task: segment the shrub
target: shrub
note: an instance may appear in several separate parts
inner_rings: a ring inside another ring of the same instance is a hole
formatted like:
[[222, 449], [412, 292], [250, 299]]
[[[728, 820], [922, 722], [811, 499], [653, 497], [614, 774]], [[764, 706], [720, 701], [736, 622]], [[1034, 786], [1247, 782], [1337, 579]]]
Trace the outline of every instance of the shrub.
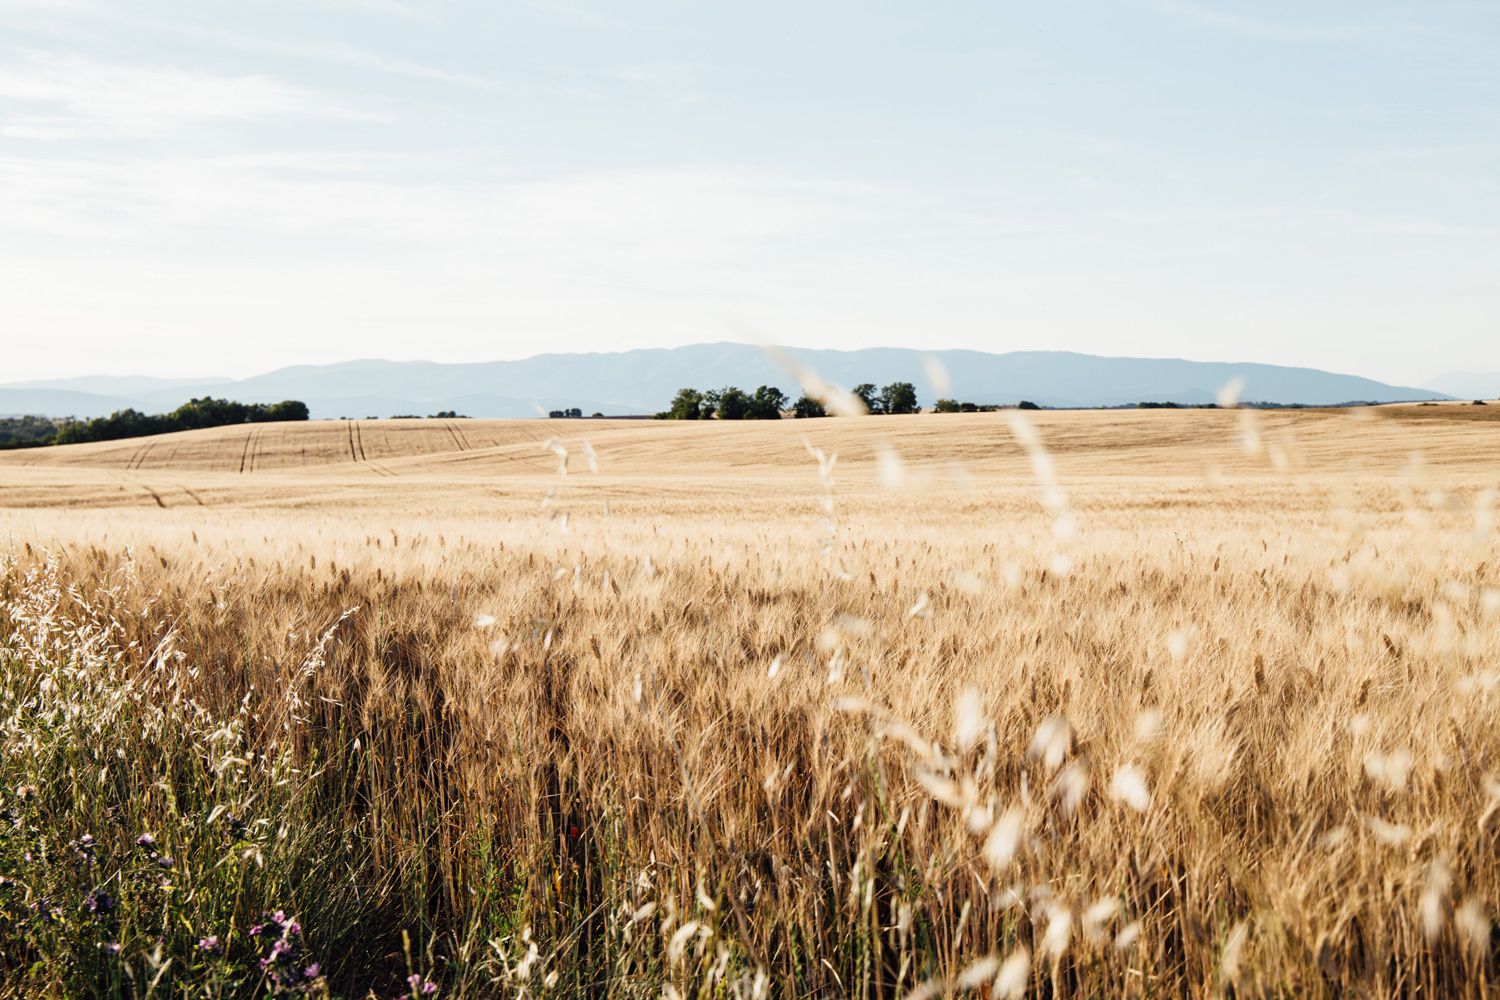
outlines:
[[881, 389], [879, 398], [880, 408], [879, 412], [886, 414], [908, 414], [915, 413], [919, 410], [917, 393], [913, 384], [909, 382], [896, 382], [887, 385]]
[[827, 412], [825, 406], [821, 401], [803, 394], [793, 404], [792, 411], [794, 418], [808, 418], [827, 417]]

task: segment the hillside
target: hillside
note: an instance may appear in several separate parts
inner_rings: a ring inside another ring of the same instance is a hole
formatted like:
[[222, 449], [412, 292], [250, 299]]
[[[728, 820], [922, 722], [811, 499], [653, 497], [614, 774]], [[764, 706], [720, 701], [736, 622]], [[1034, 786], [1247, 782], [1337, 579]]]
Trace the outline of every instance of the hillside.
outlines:
[[[437, 514], [493, 507], [499, 497], [541, 497], [562, 481], [554, 444], [569, 450], [567, 488], [589, 492], [607, 488], [655, 505], [672, 497], [802, 497], [816, 486], [816, 466], [806, 444], [837, 453], [840, 490], [880, 491], [880, 453], [897, 453], [913, 484], [943, 491], [998, 488], [1010, 493], [1029, 489], [1031, 466], [1001, 414], [923, 414], [910, 416], [739, 423], [593, 420], [358, 420], [240, 425], [133, 439], [0, 453], [0, 507], [76, 506], [214, 506], [421, 509]], [[1500, 408], [1447, 405], [1259, 412], [1208, 410], [1043, 411], [1032, 416], [1062, 474], [1074, 481], [1119, 481], [1136, 475], [1190, 480], [1264, 473], [1272, 451], [1284, 457], [1289, 471], [1341, 478], [1393, 473], [1418, 452], [1428, 468], [1495, 473], [1493, 439], [1500, 427]], [[1249, 456], [1241, 450], [1242, 420], [1249, 414], [1269, 450]], [[588, 450], [593, 449], [600, 474], [589, 473]]]
[[[719, 343], [597, 354], [543, 354], [525, 360], [458, 364], [365, 360], [326, 365], [290, 367], [240, 380], [154, 385], [139, 380], [94, 378], [0, 385], [0, 412], [83, 417], [101, 415], [128, 405], [150, 412], [168, 410], [196, 395], [213, 395], [247, 402], [306, 401], [315, 418], [360, 417], [455, 411], [477, 417], [528, 417], [547, 410], [572, 407], [611, 415], [652, 413], [665, 408], [677, 388], [771, 384], [794, 390], [798, 379], [762, 348], [743, 344]], [[787, 349], [786, 354], [827, 381], [842, 385], [910, 381], [917, 384], [922, 403], [930, 406], [938, 395], [924, 373], [927, 360], [935, 359], [950, 373], [952, 397], [979, 403], [1013, 403], [1025, 399], [1056, 407], [1116, 406], [1145, 401], [1211, 403], [1218, 389], [1235, 377], [1244, 382], [1244, 399], [1284, 404], [1331, 405], [1355, 401], [1393, 401], [1444, 398], [1440, 392], [1312, 369], [1259, 364], [1109, 357], [1050, 351], [992, 353], [956, 350], [928, 352], [902, 348], [875, 348], [853, 351]]]

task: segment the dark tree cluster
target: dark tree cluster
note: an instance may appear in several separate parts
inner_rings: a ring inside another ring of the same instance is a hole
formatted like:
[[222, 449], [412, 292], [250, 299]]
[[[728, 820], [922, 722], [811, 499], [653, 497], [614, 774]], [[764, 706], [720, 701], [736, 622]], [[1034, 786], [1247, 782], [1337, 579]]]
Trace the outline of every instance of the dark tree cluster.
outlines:
[[118, 411], [108, 416], [84, 421], [73, 421], [62, 425], [49, 443], [66, 444], [124, 439], [178, 431], [216, 427], [236, 424], [309, 420], [309, 412], [305, 403], [293, 399], [271, 404], [248, 404], [210, 397], [194, 398], [168, 414], [146, 414], [133, 409]]
[[[667, 410], [657, 414], [657, 419], [696, 420], [720, 419], [725, 420], [779, 420], [789, 401], [788, 396], [777, 387], [762, 385], [751, 394], [735, 386], [729, 386], [716, 390], [701, 391], [691, 388], [684, 388], [678, 391]], [[792, 406], [794, 413], [806, 403], [813, 402], [804, 398]], [[809, 413], [805, 415], [824, 415]]]
[[0, 449], [13, 449], [40, 446], [51, 444], [59, 427], [65, 422], [51, 418], [36, 416], [0, 417]]
[[[567, 418], [578, 419], [583, 417], [582, 409], [574, 407], [573, 408], [549, 410], [548, 417], [554, 419], [563, 419]], [[599, 416], [599, 414], [594, 415]]]
[[967, 401], [962, 402], [947, 398], [943, 398], [936, 401], [933, 412], [944, 413], [955, 413], [996, 412], [1005, 408], [999, 404], [978, 404]]
[[[805, 394], [793, 401], [777, 387], [762, 385], [752, 394], [733, 386], [708, 391], [686, 388], [679, 390], [667, 411], [657, 414], [657, 419], [706, 420], [778, 419], [788, 410], [795, 419], [828, 416], [824, 402]], [[915, 386], [908, 382], [895, 382], [880, 388], [867, 382], [851, 389], [871, 414], [904, 414], [920, 412]]]
[[890, 414], [895, 415], [916, 413], [920, 411], [915, 386], [908, 382], [894, 382], [878, 389], [873, 384], [867, 383], [857, 385], [850, 391], [860, 399], [871, 414], [882, 415]]

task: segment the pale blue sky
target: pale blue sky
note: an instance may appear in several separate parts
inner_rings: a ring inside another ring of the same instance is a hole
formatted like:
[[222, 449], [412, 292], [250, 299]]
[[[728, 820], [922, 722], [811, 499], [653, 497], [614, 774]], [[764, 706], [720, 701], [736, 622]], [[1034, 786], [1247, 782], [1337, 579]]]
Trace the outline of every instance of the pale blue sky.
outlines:
[[1448, 369], [1500, 370], [1500, 3], [1188, 0], [1093, 2], [756, 3], [412, 2], [405, 0], [128, 1], [0, 0], [0, 381], [100, 372], [243, 375], [288, 364], [373, 356], [463, 361], [752, 337], [818, 347], [903, 346], [1038, 349], [1313, 365], [1411, 384]]

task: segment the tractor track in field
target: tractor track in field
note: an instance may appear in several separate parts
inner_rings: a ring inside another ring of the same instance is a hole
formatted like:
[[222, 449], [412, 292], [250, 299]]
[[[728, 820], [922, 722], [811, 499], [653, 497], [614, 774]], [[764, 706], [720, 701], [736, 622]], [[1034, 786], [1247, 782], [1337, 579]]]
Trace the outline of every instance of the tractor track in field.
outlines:
[[132, 477], [125, 475], [122, 471], [109, 470], [109, 474], [122, 483], [122, 489], [133, 487], [141, 490], [153, 498], [158, 507], [165, 508], [169, 507], [161, 494], [147, 485]]
[[251, 444], [253, 440], [255, 432], [253, 428], [247, 433], [242, 450], [239, 467], [239, 473], [243, 474], [247, 472], [247, 467]]
[[349, 420], [351, 454], [355, 462], [365, 466], [377, 474], [388, 477], [398, 477], [397, 473], [382, 466], [368, 459], [363, 446], [362, 433], [357, 420]]
[[467, 436], [456, 422], [450, 421], [450, 429], [455, 436], [461, 443], [461, 450], [466, 451], [473, 450], [473, 446], [469, 441]]
[[140, 469], [148, 455], [155, 446], [156, 442], [153, 441], [146, 444], [138, 449], [127, 463], [126, 467], [127, 471], [134, 471]]

